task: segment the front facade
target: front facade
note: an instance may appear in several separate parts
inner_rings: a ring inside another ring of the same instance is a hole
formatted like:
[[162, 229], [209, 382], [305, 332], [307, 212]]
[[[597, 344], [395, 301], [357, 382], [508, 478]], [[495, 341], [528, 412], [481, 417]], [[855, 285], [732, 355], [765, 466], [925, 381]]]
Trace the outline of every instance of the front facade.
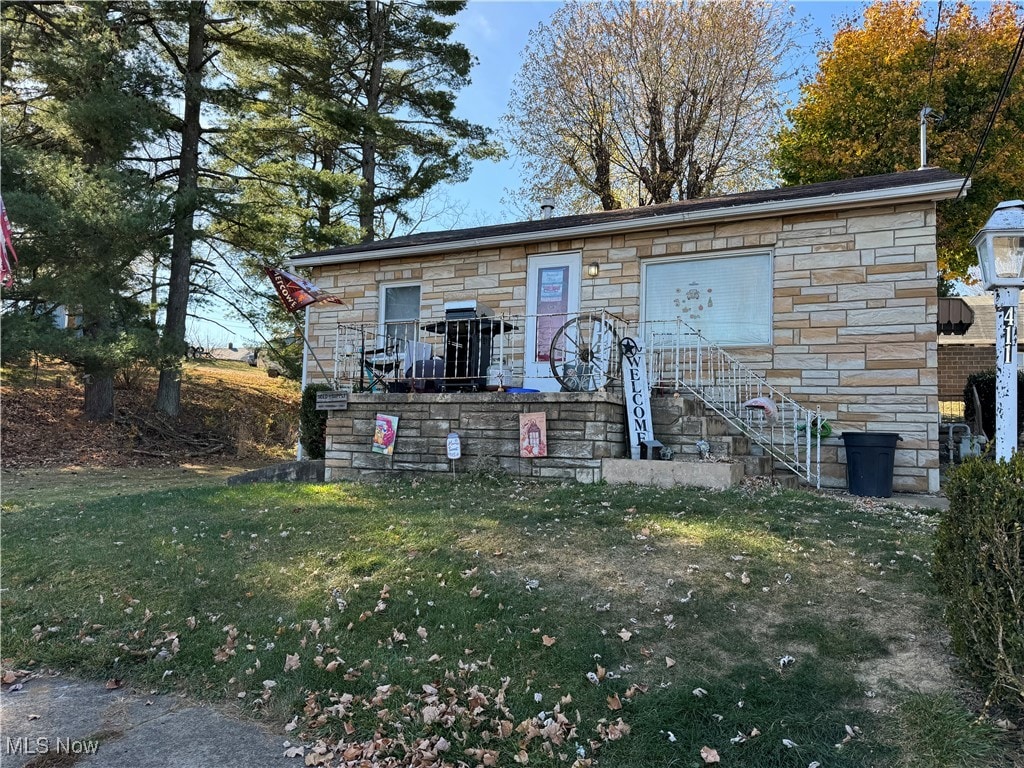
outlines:
[[[672, 328], [692, 327], [808, 409], [819, 408], [838, 434], [844, 431], [897, 432], [900, 436], [894, 475], [895, 491], [938, 491], [938, 387], [936, 329], [935, 203], [957, 195], [964, 179], [937, 169], [925, 170], [612, 212], [420, 235], [306, 255], [292, 259], [293, 266], [311, 266], [318, 287], [342, 299], [343, 305], [315, 305], [307, 314], [308, 338], [317, 358], [306, 361], [308, 381], [331, 377], [338, 369], [340, 328], [369, 328], [379, 335], [414, 340], [435, 352], [443, 340], [431, 336], [452, 303], [479, 302], [501, 317], [515, 317], [522, 349], [512, 350], [514, 334], [494, 338], [488, 359], [511, 377], [503, 384], [542, 390], [562, 389], [545, 374], [547, 345], [558, 321], [575, 313], [608, 312], [632, 335], [660, 327], [661, 332], [645, 335], [649, 347], [671, 342]], [[840, 439], [824, 440], [822, 485], [845, 486], [845, 460]]]

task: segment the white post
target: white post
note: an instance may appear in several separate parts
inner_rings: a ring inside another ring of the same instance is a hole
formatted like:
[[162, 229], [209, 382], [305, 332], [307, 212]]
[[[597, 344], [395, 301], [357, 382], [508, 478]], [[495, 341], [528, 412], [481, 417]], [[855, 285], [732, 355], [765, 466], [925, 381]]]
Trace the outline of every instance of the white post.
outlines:
[[1017, 419], [1017, 313], [1020, 296], [1020, 287], [999, 287], [995, 289], [997, 370], [996, 379], [996, 420], [995, 453], [996, 459], [1009, 461], [1016, 449], [1018, 440]]

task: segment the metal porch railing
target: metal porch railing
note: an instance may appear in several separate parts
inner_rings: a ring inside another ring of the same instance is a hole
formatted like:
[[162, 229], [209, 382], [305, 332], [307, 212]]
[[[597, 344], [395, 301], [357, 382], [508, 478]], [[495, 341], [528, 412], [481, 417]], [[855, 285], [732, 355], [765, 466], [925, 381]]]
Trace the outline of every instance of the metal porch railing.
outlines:
[[391, 336], [375, 325], [337, 325], [332, 362], [327, 371], [336, 385], [366, 392], [399, 391], [470, 391], [521, 388], [526, 380], [550, 380], [549, 389], [575, 391], [598, 391], [621, 385], [621, 365], [616, 341], [625, 335], [625, 323], [609, 312], [573, 314], [484, 316], [467, 319], [423, 319], [417, 324], [415, 333], [406, 338]]
[[333, 366], [333, 382], [358, 392], [510, 390], [523, 387], [524, 379], [551, 379], [546, 389], [568, 391], [614, 390], [622, 385], [618, 340], [630, 336], [644, 340], [650, 386], [661, 391], [691, 394], [764, 450], [766, 454], [810, 484], [820, 487], [821, 439], [817, 426], [822, 423], [820, 409], [807, 409], [682, 321], [642, 323], [635, 331], [614, 315], [602, 311], [575, 315], [509, 315], [458, 320], [421, 320], [410, 338], [396, 338], [383, 333], [379, 326], [339, 325], [336, 332]]
[[733, 357], [682, 321], [644, 323], [641, 328], [648, 365], [648, 380], [653, 388], [692, 395], [763, 449], [773, 459], [816, 487], [820, 487], [821, 439], [819, 427], [822, 423], [820, 408], [813, 410], [804, 407], [765, 380], [761, 375]]

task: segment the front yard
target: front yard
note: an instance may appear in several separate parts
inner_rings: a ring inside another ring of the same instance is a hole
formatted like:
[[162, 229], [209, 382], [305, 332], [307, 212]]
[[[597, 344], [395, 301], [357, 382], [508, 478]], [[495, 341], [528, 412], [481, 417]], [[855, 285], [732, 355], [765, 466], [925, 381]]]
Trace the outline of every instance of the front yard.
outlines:
[[65, 485], [55, 476], [6, 478], [3, 508], [3, 653], [5, 670], [46, 668], [233, 704], [241, 713], [279, 726], [299, 765], [704, 766], [719, 759], [722, 766], [1011, 766], [1021, 742], [987, 724], [971, 725], [976, 695], [956, 677], [945, 647], [940, 601], [928, 572], [936, 517], [875, 500], [848, 504], [823, 495], [761, 487], [725, 492], [547, 484], [464, 475], [368, 484], [238, 486], [121, 474], [93, 483], [86, 474]]

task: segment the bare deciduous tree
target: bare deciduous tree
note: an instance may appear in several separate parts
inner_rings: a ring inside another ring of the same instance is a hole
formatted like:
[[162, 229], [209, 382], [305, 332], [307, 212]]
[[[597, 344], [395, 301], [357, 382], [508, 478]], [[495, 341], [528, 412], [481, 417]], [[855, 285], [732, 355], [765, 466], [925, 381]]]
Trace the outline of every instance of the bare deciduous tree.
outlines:
[[767, 152], [770, 135], [780, 122], [780, 85], [784, 78], [783, 57], [793, 44], [790, 10], [764, 0], [677, 1], [644, 3], [632, 2], [569, 2], [530, 35], [504, 124], [507, 137], [523, 159], [529, 198], [557, 195], [563, 206], [575, 210], [593, 208], [595, 197], [604, 210], [693, 198], [763, 183], [770, 174]]

